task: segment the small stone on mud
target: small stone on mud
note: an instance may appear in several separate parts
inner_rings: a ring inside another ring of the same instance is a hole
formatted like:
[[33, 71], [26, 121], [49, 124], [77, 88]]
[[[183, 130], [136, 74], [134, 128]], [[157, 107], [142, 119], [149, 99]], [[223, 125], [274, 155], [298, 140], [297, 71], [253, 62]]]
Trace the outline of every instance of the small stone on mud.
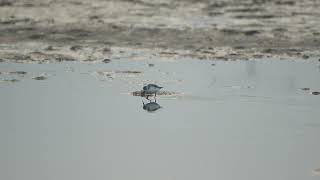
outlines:
[[109, 59], [105, 59], [101, 62], [106, 63], [110, 63], [112, 61]]
[[259, 34], [260, 34], [260, 31], [255, 30], [251, 30], [249, 31], [245, 31], [244, 34], [248, 36]]
[[46, 36], [42, 34], [32, 34], [34, 35], [30, 35], [29, 38], [32, 39], [38, 39], [36, 40], [41, 39], [42, 39]]
[[303, 55], [302, 58], [305, 59], [309, 59], [309, 56], [307, 55]]
[[37, 76], [39, 77], [35, 77], [31, 79], [38, 80], [44, 80], [48, 78], [44, 76]]
[[53, 58], [57, 61], [59, 62], [66, 61], [76, 61], [76, 59], [74, 59], [74, 58], [70, 56], [66, 56], [62, 54], [55, 54], [51, 55], [52, 57]]
[[216, 57], [217, 61], [218, 60], [228, 61], [229, 59], [228, 58], [223, 56]]
[[51, 51], [56, 50], [56, 48], [55, 50], [53, 46], [49, 46], [44, 50]]
[[212, 65], [211, 63], [211, 66], [215, 66], [217, 65], [213, 63]]
[[90, 16], [89, 19], [94, 20], [95, 19], [99, 19], [100, 17], [96, 15], [92, 16]]
[[116, 71], [116, 73], [120, 73], [131, 74], [139, 74], [143, 72], [139, 71], [125, 70], [127, 71]]
[[17, 79], [11, 79], [9, 80], [4, 80], [5, 82], [9, 82], [14, 83], [20, 81]]
[[301, 88], [301, 90], [305, 91], [309, 91], [311, 89], [309, 88]]
[[71, 45], [70, 50], [74, 51], [78, 51], [78, 50], [82, 49], [82, 47], [78, 45], [74, 45], [76, 46], [72, 46]]
[[111, 52], [111, 49], [107, 47], [103, 48], [102, 52], [103, 50], [103, 53], [107, 53]]
[[256, 58], [263, 58], [265, 56], [262, 54], [254, 54], [253, 57]]
[[16, 74], [23, 75], [27, 73], [28, 72], [22, 71], [12, 71], [14, 72], [10, 72], [10, 74]]
[[235, 46], [234, 49], [245, 49], [245, 47], [243, 46]]
[[154, 67], [154, 64], [148, 64], [149, 67]]
[[314, 95], [320, 95], [320, 92], [316, 91], [315, 91], [310, 94]]

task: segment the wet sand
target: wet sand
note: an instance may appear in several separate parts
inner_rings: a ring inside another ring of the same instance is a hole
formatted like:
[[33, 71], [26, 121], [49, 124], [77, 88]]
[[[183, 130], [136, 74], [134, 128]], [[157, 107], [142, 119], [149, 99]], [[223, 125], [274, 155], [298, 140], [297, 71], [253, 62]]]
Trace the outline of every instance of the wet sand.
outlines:
[[[225, 60], [269, 57], [298, 59], [319, 58], [320, 36], [320, 16], [319, 12], [320, 2], [313, 0], [303, 0], [299, 1], [287, 0], [245, 0], [197, 1], [187, 0], [183, 1], [169, 0], [152, 1], [142, 0], [122, 0], [116, 1], [88, 0], [38, 0], [28, 1], [16, 0], [12, 1], [0, 0], [0, 61], [19, 62], [73, 61], [103, 61], [105, 57], [112, 58], [120, 56], [124, 53], [134, 53], [141, 50], [148, 51], [143, 57], [148, 59], [148, 53], [158, 57], [163, 56], [170, 58], [179, 57], [192, 57], [200, 59], [220, 59]], [[118, 48], [124, 48], [119, 53]]]
[[[67, 180], [102, 179], [135, 179], [139, 180], [156, 179], [238, 179], [242, 180], [253, 179], [268, 179], [312, 180], [318, 178], [320, 155], [319, 133], [320, 128], [319, 115], [320, 96], [310, 93], [320, 90], [319, 78], [320, 72], [317, 61], [295, 60], [280, 60], [222, 61], [201, 61], [187, 58], [176, 61], [164, 61], [160, 59], [152, 59], [145, 61], [128, 59], [103, 63], [90, 63], [68, 62], [46, 64], [2, 63], [0, 67], [0, 107], [1, 111], [0, 138], [3, 148], [0, 154], [0, 179], [24, 179], [29, 180], [56, 179]], [[139, 91], [145, 83], [154, 83], [164, 86], [163, 93], [158, 93], [156, 102], [161, 108], [151, 112], [146, 111], [151, 110], [142, 106], [150, 101], [138, 96], [133, 96], [132, 92]], [[38, 79], [34, 77], [46, 77]]]

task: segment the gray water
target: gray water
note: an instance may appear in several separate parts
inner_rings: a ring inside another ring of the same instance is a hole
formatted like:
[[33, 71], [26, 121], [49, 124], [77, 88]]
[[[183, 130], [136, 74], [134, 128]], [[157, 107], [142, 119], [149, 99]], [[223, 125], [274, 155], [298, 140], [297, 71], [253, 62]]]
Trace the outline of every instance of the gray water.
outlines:
[[[119, 60], [106, 64], [63, 63], [57, 64], [22, 64], [0, 63], [0, 76], [0, 180], [81, 180], [96, 179], [129, 180], [192, 180], [196, 179], [243, 180], [257, 179], [262, 180], [297, 180], [320, 179], [313, 171], [320, 167], [320, 122], [319, 118], [320, 96], [312, 95], [311, 91], [320, 91], [320, 70], [318, 62], [269, 60], [222, 62], [192, 60], [162, 61], [152, 60], [148, 62], [142, 61]], [[157, 96], [157, 103], [163, 107], [152, 113], [143, 110], [142, 101], [147, 103], [146, 98], [131, 96], [130, 92], [141, 90], [142, 86], [150, 82], [164, 86], [164, 90], [178, 93], [172, 96]], [[9, 74], [9, 71], [27, 71], [25, 75]], [[126, 70], [135, 70], [143, 73], [114, 73]], [[46, 76], [46, 80], [33, 80], [37, 76]], [[101, 75], [100, 71], [109, 72], [109, 76]], [[154, 67], [149, 67], [147, 63], [154, 63]], [[17, 82], [7, 81], [17, 78]], [[310, 90], [301, 90], [301, 88], [310, 88]]]

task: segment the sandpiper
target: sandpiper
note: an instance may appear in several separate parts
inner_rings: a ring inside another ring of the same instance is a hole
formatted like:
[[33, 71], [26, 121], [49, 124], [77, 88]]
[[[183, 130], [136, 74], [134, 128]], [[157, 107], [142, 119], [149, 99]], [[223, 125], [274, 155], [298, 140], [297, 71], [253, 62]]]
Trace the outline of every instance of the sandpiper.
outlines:
[[149, 84], [143, 87], [143, 93], [144, 97], [146, 94], [147, 98], [147, 100], [149, 96], [153, 94], [155, 94], [155, 98], [156, 97], [156, 93], [161, 89], [164, 87], [161, 87], [155, 84]]

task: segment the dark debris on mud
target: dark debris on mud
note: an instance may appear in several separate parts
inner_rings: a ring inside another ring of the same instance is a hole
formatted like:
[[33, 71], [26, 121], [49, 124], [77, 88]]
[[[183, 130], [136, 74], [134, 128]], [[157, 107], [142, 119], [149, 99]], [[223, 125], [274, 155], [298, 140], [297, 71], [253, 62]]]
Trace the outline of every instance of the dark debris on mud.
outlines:
[[14, 74], [23, 75], [27, 74], [27, 72], [23, 71], [14, 71], [10, 72], [10, 74]]
[[141, 71], [129, 70], [125, 70], [123, 71], [115, 71], [115, 73], [119, 73], [128, 74], [139, 74], [143, 72]]
[[38, 77], [34, 77], [31, 79], [38, 80], [46, 80], [48, 78], [44, 76], [36, 76]]
[[309, 88], [301, 88], [301, 90], [305, 91], [309, 91], [311, 89]]
[[19, 80], [17, 79], [6, 79], [2, 81], [7, 82], [14, 83], [19, 82]]
[[79, 45], [74, 45], [76, 46], [72, 46], [71, 45], [70, 50], [74, 51], [78, 51], [82, 49], [83, 47]]
[[111, 59], [105, 59], [101, 62], [106, 63], [110, 63], [111, 61]]

